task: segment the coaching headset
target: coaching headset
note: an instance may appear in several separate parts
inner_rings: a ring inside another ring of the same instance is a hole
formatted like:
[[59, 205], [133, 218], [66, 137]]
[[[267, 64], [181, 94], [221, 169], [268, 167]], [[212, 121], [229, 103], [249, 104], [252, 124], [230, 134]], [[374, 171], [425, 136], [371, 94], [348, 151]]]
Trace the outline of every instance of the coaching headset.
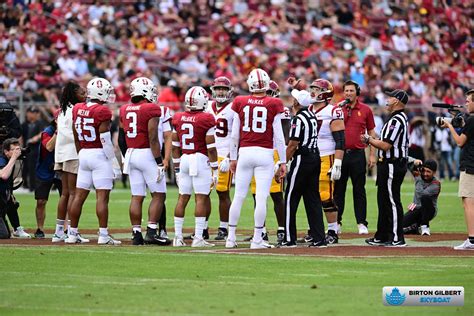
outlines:
[[343, 89], [346, 87], [344, 86], [350, 85], [354, 85], [356, 90], [356, 96], [360, 96], [360, 87], [358, 83], [354, 81], [350, 80], [346, 80], [348, 81], [345, 81], [343, 85]]

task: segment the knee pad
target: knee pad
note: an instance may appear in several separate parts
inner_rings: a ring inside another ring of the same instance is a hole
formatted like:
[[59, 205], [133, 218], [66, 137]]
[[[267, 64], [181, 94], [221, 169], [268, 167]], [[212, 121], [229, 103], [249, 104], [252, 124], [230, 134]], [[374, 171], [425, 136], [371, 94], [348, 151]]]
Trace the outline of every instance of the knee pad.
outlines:
[[324, 213], [325, 212], [337, 212], [338, 210], [336, 205], [335, 204], [333, 199], [329, 199], [331, 200], [322, 201], [322, 205]]

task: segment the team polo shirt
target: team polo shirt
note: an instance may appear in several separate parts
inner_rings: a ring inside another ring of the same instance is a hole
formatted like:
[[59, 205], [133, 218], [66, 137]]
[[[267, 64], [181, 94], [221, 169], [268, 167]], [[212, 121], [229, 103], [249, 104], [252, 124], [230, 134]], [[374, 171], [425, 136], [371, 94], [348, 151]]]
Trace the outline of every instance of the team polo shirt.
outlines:
[[366, 132], [374, 129], [375, 125], [373, 113], [369, 106], [357, 100], [357, 101], [352, 109], [348, 106], [343, 107], [345, 128], [345, 149], [363, 149], [367, 146], [361, 142], [360, 137], [361, 134], [366, 134]]

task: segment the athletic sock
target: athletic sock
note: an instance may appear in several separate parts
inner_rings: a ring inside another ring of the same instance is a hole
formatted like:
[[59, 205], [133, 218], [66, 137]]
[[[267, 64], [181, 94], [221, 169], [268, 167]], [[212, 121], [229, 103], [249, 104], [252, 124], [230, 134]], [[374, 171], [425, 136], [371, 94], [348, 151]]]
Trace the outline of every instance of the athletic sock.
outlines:
[[474, 236], [470, 236], [468, 237], [471, 244], [474, 244]]
[[156, 229], [155, 230], [157, 229], [157, 225], [155, 221], [155, 223], [148, 222], [147, 228], [148, 227], [152, 229]]
[[182, 237], [182, 230], [184, 222], [184, 217], [174, 217], [175, 233], [175, 237], [183, 238]]
[[201, 239], [202, 238], [203, 232], [206, 226], [206, 218], [204, 217], [195, 217], [195, 237], [193, 238], [198, 238], [198, 235]]
[[64, 233], [64, 222], [66, 221], [59, 219], [56, 220], [56, 225], [55, 234], [58, 236], [62, 236]]
[[105, 237], [109, 235], [108, 232], [108, 228], [106, 227], [107, 228], [103, 228], [99, 227], [99, 236], [101, 236]]
[[229, 225], [228, 228], [229, 232], [228, 230], [228, 236], [227, 240], [235, 242], [236, 240], [236, 226], [233, 226]]
[[228, 225], [228, 222], [226, 222], [220, 221], [219, 229], [220, 228], [222, 228], [227, 229]]
[[68, 231], [68, 235], [75, 236], [78, 234], [78, 228], [69, 227]]
[[132, 228], [132, 230], [134, 233], [139, 232], [141, 233], [142, 232], [141, 227], [141, 225], [133, 225]]
[[280, 230], [285, 230], [285, 228], [284, 227], [280, 227], [279, 225], [278, 230], [282, 231]]
[[254, 230], [253, 242], [258, 243], [262, 241], [262, 236], [264, 228], [265, 227], [255, 227]]
[[328, 230], [333, 230], [331, 231], [337, 232], [337, 220], [336, 222], [330, 223], [328, 223]]

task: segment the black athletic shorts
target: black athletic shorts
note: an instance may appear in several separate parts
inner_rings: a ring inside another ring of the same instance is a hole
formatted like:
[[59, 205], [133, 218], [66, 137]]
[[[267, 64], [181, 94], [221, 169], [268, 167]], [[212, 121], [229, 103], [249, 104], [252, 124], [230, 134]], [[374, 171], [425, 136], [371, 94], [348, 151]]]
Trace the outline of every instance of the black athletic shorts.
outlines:
[[39, 180], [41, 179], [36, 178], [35, 199], [38, 200], [48, 200], [49, 196], [49, 194], [53, 185], [54, 184], [58, 191], [61, 196], [62, 188], [62, 184], [60, 179], [58, 179], [54, 178], [53, 180], [49, 181]]

